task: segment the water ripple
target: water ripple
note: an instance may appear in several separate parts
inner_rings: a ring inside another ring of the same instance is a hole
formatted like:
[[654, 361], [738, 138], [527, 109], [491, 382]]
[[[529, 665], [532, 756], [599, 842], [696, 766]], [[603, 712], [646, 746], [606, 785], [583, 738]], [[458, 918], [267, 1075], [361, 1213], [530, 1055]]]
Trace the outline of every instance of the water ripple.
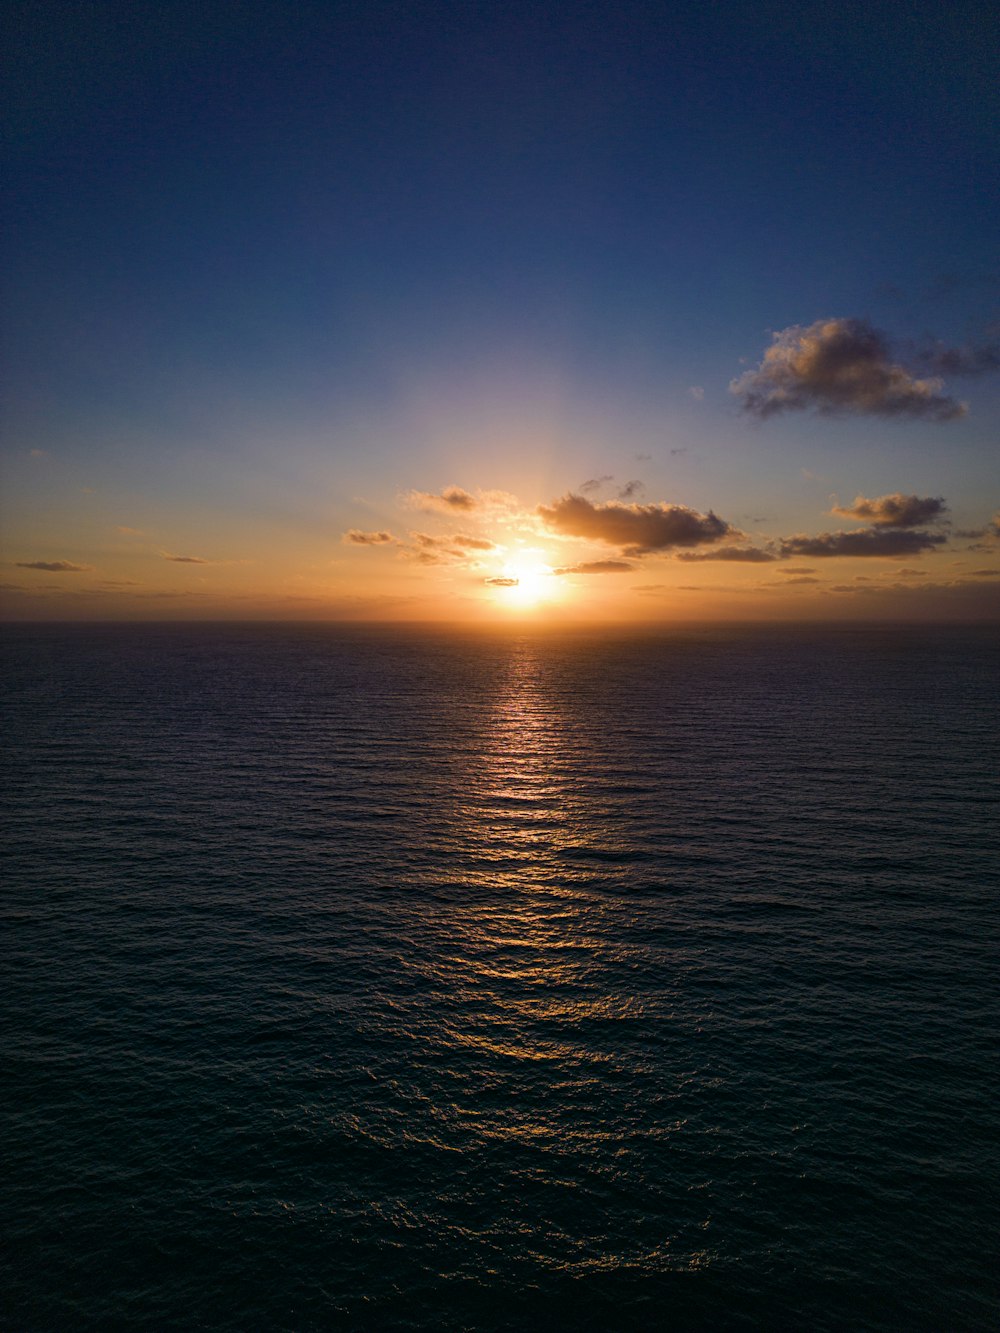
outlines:
[[976, 630], [679, 631], [657, 637], [495, 636], [318, 627], [144, 627], [11, 629], [5, 643], [6, 806], [5, 1205], [11, 1262], [2, 1284], [9, 1328], [22, 1329], [609, 1329], [985, 1329], [995, 1326], [998, 1293], [987, 1239], [997, 1225], [996, 910], [998, 880], [996, 635]]

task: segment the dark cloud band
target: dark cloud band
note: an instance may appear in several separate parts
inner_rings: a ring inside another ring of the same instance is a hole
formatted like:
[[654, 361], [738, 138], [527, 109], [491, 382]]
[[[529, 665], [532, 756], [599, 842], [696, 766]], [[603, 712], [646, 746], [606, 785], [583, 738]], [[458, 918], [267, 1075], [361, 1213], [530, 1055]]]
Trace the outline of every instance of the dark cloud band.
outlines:
[[728, 546], [705, 552], [692, 553], [686, 552], [679, 553], [677, 558], [683, 561], [692, 562], [717, 561], [751, 563], [766, 563], [775, 561], [778, 557], [772, 552], [757, 548]]
[[567, 494], [549, 506], [539, 506], [537, 512], [550, 530], [561, 535], [600, 541], [622, 548], [623, 555], [632, 556], [679, 547], [693, 547], [713, 543], [733, 531], [729, 524], [711, 512], [702, 514], [683, 506], [662, 504], [640, 505], [611, 502], [596, 505], [581, 495]]
[[944, 535], [883, 527], [851, 532], [824, 533], [814, 537], [797, 535], [780, 540], [780, 550], [783, 557], [804, 556], [813, 558], [836, 557], [892, 557], [918, 554], [943, 545], [947, 539]]
[[830, 512], [839, 516], [872, 523], [881, 527], [914, 528], [940, 519], [947, 511], [947, 505], [942, 497], [921, 497], [899, 493], [895, 493], [873, 498], [857, 496], [851, 506], [834, 507]]
[[63, 560], [57, 561], [43, 561], [15, 562], [16, 567], [54, 573], [90, 572], [93, 567], [86, 565], [82, 565]]

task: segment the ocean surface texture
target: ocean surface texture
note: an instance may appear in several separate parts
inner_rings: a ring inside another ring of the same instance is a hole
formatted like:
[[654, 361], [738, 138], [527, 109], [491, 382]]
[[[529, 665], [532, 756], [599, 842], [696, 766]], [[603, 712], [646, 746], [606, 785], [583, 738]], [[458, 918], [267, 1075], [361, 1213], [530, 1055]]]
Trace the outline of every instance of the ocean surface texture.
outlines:
[[309, 626], [49, 626], [4, 631], [6, 870], [3, 892], [4, 1330], [990, 1329], [997, 1325], [998, 1150], [998, 637], [989, 629], [683, 629], [654, 636], [479, 634]]

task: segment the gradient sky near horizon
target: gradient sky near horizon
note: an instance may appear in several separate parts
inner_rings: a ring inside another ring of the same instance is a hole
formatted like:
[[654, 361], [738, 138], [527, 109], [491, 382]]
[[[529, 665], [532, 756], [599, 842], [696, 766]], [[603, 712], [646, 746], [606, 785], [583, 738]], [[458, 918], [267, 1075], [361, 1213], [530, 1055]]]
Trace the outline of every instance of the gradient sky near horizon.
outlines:
[[1000, 612], [1000, 264], [997, 257], [997, 19], [987, 4], [428, 3], [41, 3], [13, 3], [3, 21], [9, 59], [0, 602], [4, 618], [215, 618], [638, 621], [714, 618], [984, 618]]

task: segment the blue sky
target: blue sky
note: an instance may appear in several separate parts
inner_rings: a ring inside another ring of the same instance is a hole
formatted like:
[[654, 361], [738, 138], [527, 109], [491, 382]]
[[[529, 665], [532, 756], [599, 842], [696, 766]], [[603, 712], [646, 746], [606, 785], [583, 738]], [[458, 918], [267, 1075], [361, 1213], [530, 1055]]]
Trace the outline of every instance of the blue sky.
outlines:
[[[442, 570], [415, 562], [412, 492], [503, 491], [517, 498], [523, 523], [493, 535], [498, 558], [531, 541], [553, 567], [536, 508], [603, 476], [594, 504], [679, 505], [721, 515], [751, 543], [837, 528], [831, 505], [891, 493], [946, 497], [952, 524], [946, 548], [928, 549], [929, 615], [991, 554], [989, 522], [1000, 501], [995, 450], [999, 402], [990, 351], [997, 343], [995, 22], [986, 5], [472, 4], [175, 4], [16, 4], [5, 21], [13, 68], [8, 159], [3, 523], [9, 614], [149, 614], [153, 605], [206, 614], [436, 615], [476, 605], [495, 570], [482, 560]], [[813, 396], [767, 417], [748, 413], [730, 382], [759, 366], [775, 332], [832, 320], [859, 321], [883, 340], [885, 364], [933, 378], [933, 349], [968, 353], [942, 390], [969, 408], [949, 421]], [[634, 596], [619, 578], [592, 603], [626, 617], [680, 614], [676, 597]], [[721, 615], [776, 603], [731, 580], [698, 609]], [[642, 556], [641, 586], [673, 586], [677, 550]], [[391, 532], [392, 549], [353, 549], [342, 540], [349, 529]], [[179, 551], [197, 551], [199, 587], [180, 582]], [[988, 578], [958, 601], [990, 614]], [[837, 587], [858, 576], [858, 565], [837, 565]], [[873, 600], [835, 595], [836, 613]], [[828, 589], [802, 586], [798, 604]]]

